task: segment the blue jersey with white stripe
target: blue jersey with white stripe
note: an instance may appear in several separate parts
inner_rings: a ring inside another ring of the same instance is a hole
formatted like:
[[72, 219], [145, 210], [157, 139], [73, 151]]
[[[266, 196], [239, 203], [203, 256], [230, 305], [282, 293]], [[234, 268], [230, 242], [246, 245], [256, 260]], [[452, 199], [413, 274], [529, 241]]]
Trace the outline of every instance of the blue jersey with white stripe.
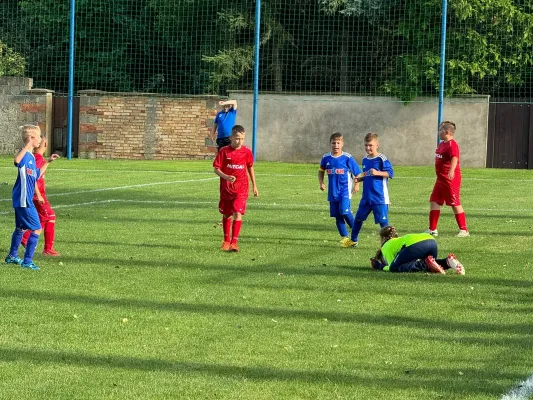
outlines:
[[354, 177], [361, 173], [361, 169], [352, 156], [348, 153], [343, 152], [339, 156], [334, 156], [330, 153], [324, 154], [320, 163], [320, 170], [326, 172], [328, 177], [328, 201], [340, 201], [341, 199], [346, 197], [351, 198], [354, 181]]
[[34, 207], [32, 199], [34, 195], [36, 182], [40, 175], [40, 171], [37, 167], [34, 155], [30, 152], [26, 152], [20, 162], [20, 163], [14, 165], [18, 168], [18, 174], [12, 193], [12, 197], [13, 207]]
[[[390, 204], [388, 184], [388, 178], [379, 176], [371, 176], [369, 175], [364, 177], [363, 183], [362, 200], [363, 200], [371, 204]], [[363, 170], [364, 174], [372, 168], [379, 171], [386, 171], [391, 179], [392, 177], [393, 179], [394, 173], [392, 165], [385, 155], [381, 154], [374, 157], [368, 156], [364, 157], [362, 161]]]

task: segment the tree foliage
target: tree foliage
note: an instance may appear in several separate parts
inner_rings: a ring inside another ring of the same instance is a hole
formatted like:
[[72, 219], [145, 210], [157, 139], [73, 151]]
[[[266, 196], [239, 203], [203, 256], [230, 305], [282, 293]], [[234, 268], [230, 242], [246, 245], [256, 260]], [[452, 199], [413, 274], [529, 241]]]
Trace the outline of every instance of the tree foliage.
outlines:
[[[287, 92], [349, 93], [393, 96], [405, 100], [437, 93], [440, 74], [441, 0], [262, 0], [260, 35], [260, 89], [264, 91]], [[77, 90], [90, 89], [188, 94], [226, 93], [228, 89], [251, 89], [253, 84], [255, 3], [248, 0], [77, 0], [76, 31], [75, 86]], [[448, 0], [445, 95], [475, 94], [531, 96], [533, 32], [533, 0]], [[4, 0], [0, 5], [1, 71], [17, 74], [26, 72], [39, 86], [65, 92], [68, 86], [69, 2], [62, 0]]]
[[20, 54], [16, 52], [1, 41], [0, 42], [0, 76], [22, 76], [24, 75], [26, 63], [24, 57]]

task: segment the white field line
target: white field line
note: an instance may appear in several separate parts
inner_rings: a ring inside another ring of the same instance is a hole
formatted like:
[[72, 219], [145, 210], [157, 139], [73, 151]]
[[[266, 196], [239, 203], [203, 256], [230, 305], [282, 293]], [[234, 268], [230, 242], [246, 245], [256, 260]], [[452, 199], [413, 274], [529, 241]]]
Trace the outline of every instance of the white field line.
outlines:
[[[54, 209], [64, 208], [79, 207], [110, 203], [131, 203], [144, 204], [177, 205], [214, 205], [218, 204], [218, 200], [216, 199], [212, 201], [183, 201], [161, 200], [140, 200], [118, 199], [107, 199], [105, 200], [94, 201], [72, 204], [58, 205], [54, 205]], [[322, 204], [314, 203], [315, 204], [281, 203], [274, 202], [270, 203], [262, 202], [255, 200], [249, 201], [249, 206], [259, 206], [277, 208], [281, 209], [288, 208], [315, 209], [319, 211], [325, 210]], [[478, 211], [480, 212], [495, 211], [508, 213], [510, 217], [514, 216], [510, 214], [522, 215], [526, 213], [533, 213], [533, 209], [507, 209], [469, 208], [469, 211]], [[391, 210], [412, 210], [412, 207], [397, 207], [391, 206]], [[11, 211], [2, 211], [0, 215], [6, 215], [13, 212]]]
[[503, 396], [502, 396], [500, 400], [527, 400], [533, 397], [533, 375], [526, 380], [521, 382], [514, 388]]
[[[213, 178], [197, 179], [185, 180], [181, 180], [162, 182], [157, 182], [142, 184], [130, 185], [114, 187], [97, 189], [85, 190], [52, 194], [51, 194], [46, 197], [51, 197], [66, 196], [75, 194], [92, 193], [128, 189], [146, 187], [154, 186], [159, 185], [166, 185], [180, 183], [186, 183], [217, 180], [220, 178], [218, 177], [211, 177]], [[10, 201], [13, 199], [0, 199], [0, 202]]]
[[[88, 170], [59, 168], [53, 168], [53, 171], [70, 172], [77, 173], [75, 174], [96, 172], [98, 173], [116, 171], [126, 173], [147, 173], [170, 174], [206, 175], [212, 175], [213, 171], [186, 171], [142, 170], [110, 170], [92, 169]], [[497, 178], [471, 178], [463, 176], [462, 181], [476, 181], [499, 182], [527, 182], [525, 183], [533, 182], [533, 179], [519, 179]], [[291, 177], [309, 177], [316, 178], [316, 174], [299, 174], [277, 173], [261, 173], [256, 171], [255, 176], [268, 176]], [[411, 180], [435, 180], [434, 176], [427, 177], [407, 176], [399, 176], [392, 179], [396, 180], [398, 179], [402, 180], [404, 179]], [[0, 169], [8, 169], [13, 170], [13, 167], [3, 166], [5, 167], [0, 167]]]

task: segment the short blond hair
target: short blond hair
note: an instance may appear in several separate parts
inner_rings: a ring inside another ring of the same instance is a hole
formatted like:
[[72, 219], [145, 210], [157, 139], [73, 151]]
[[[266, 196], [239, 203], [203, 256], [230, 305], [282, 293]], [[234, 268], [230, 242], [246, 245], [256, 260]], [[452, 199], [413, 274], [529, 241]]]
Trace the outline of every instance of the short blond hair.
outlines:
[[379, 137], [377, 133], [371, 132], [370, 132], [365, 135], [364, 142], [367, 143], [373, 141], [373, 140], [378, 141], [379, 141]]
[[28, 139], [31, 135], [33, 133], [37, 133], [38, 136], [41, 136], [41, 130], [39, 126], [30, 124], [25, 124], [27, 125], [20, 126], [19, 128], [21, 132], [21, 136], [24, 142], [27, 143]]

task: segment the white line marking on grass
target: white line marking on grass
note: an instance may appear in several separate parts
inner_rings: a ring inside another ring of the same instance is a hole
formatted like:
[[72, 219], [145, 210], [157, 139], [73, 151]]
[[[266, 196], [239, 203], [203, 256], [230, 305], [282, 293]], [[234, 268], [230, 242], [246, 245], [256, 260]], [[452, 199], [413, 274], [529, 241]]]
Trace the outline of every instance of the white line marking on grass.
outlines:
[[[46, 197], [51, 197], [66, 196], [76, 194], [93, 193], [118, 190], [136, 188], [147, 187], [159, 185], [163, 185], [181, 183], [186, 183], [217, 180], [221, 178], [217, 177], [214, 177], [212, 178], [197, 179], [185, 180], [181, 180], [162, 182], [158, 182], [132, 185], [113, 187], [97, 189], [85, 190], [52, 194], [50, 194]], [[10, 201], [13, 199], [0, 199], [0, 202]]]
[[[154, 170], [121, 170], [83, 169], [53, 168], [54, 171], [82, 173], [99, 172], [97, 173], [115, 171], [127, 173], [150, 173], [167, 174], [210, 175], [214, 173], [211, 171], [176, 171]], [[515, 182], [526, 183], [533, 182], [533, 179], [518, 179], [496, 178], [472, 178], [463, 176], [462, 181], [477, 181], [500, 182]], [[290, 177], [309, 177], [316, 178], [316, 174], [265, 173], [256, 172], [255, 176], [267, 176]], [[393, 179], [396, 180], [431, 180], [433, 181], [437, 178], [434, 176], [429, 176], [425, 177], [419, 176], [398, 176]], [[3, 166], [5, 167], [0, 167], [0, 169], [13, 169], [13, 166]]]
[[533, 394], [533, 375], [526, 380], [521, 382], [514, 388], [509, 392], [502, 396], [500, 400], [526, 400], [530, 399]]
[[[117, 199], [108, 199], [106, 200], [94, 201], [74, 204], [56, 205], [53, 208], [62, 208], [83, 206], [110, 203], [127, 203], [150, 204], [172, 204], [203, 205], [209, 205], [218, 204], [218, 200], [208, 201], [194, 201], [151, 200]], [[275, 202], [269, 203], [252, 200], [247, 204], [252, 207], [257, 206], [280, 208], [298, 208], [307, 209], [312, 208], [318, 211], [322, 211], [326, 210], [322, 203], [323, 202], [298, 204], [299, 203], [279, 203]], [[533, 213], [533, 209], [510, 209], [476, 208], [468, 208], [471, 212], [475, 211], [484, 212], [488, 211], [493, 212], [495, 211], [500, 212], [521, 214], [528, 213]], [[413, 210], [413, 207], [391, 207], [391, 211], [398, 210]], [[0, 212], [0, 215], [5, 215], [10, 213], [11, 211]]]

